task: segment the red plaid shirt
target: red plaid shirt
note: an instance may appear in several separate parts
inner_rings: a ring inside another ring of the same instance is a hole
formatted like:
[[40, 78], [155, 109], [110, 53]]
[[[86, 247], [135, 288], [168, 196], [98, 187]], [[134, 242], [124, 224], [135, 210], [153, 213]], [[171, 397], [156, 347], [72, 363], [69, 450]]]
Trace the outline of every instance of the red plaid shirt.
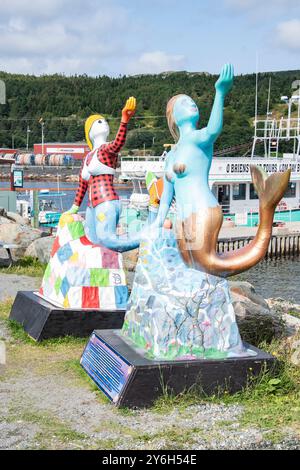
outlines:
[[[106, 201], [120, 199], [114, 188], [113, 181], [114, 175], [107, 175], [103, 174], [95, 176], [90, 176], [89, 180], [87, 181], [82, 178], [82, 169], [85, 161], [83, 161], [79, 177], [79, 185], [75, 197], [74, 203], [76, 206], [80, 206], [87, 190], [89, 195], [88, 205], [94, 207]], [[97, 151], [97, 156], [100, 162], [112, 168], [116, 169], [118, 157], [118, 153], [124, 145], [126, 139], [127, 125], [126, 123], [121, 122], [118, 132], [114, 141], [107, 144], [103, 144]], [[90, 152], [87, 157], [87, 166], [92, 159], [93, 152]]]

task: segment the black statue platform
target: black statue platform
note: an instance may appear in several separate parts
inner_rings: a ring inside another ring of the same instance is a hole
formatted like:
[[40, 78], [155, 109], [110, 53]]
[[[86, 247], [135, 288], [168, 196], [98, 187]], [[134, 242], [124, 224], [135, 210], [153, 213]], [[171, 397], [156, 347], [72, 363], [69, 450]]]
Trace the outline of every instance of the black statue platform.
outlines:
[[96, 327], [103, 329], [109, 328], [117, 329], [122, 327], [125, 313], [125, 310], [103, 311], [98, 310], [70, 309], [65, 309], [57, 307], [30, 291], [19, 291], [14, 301], [10, 315], [10, 319], [15, 321], [22, 325], [24, 329], [31, 337], [37, 341], [52, 338], [70, 335], [78, 337], [85, 337], [90, 335]]
[[276, 358], [248, 344], [247, 347], [257, 352], [257, 357], [234, 358], [219, 360], [209, 360], [205, 359], [172, 361], [152, 361], [139, 354], [124, 341], [120, 335], [120, 330], [95, 330], [92, 335], [83, 353], [80, 364], [96, 384], [116, 406], [137, 407], [151, 406], [155, 400], [167, 390], [175, 395], [190, 389], [196, 385], [205, 393], [209, 395], [226, 388], [231, 394], [244, 388], [250, 375], [255, 377], [263, 370], [269, 370], [275, 366]]

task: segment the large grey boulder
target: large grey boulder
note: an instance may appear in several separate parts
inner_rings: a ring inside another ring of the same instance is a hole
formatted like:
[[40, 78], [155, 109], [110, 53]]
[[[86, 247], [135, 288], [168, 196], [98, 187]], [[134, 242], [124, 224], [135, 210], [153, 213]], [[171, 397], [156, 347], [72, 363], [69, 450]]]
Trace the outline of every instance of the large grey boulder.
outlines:
[[0, 216], [2, 217], [6, 217], [7, 215], [7, 211], [2, 207], [0, 207]]
[[275, 311], [271, 310], [266, 301], [258, 294], [250, 283], [247, 282], [229, 281], [231, 296], [236, 317], [242, 339], [254, 345], [258, 345], [263, 341], [270, 342], [273, 338], [282, 336], [285, 329], [285, 325], [282, 316]]
[[23, 225], [27, 225], [29, 222], [29, 220], [24, 218], [20, 215], [16, 213], [12, 212], [7, 212], [7, 218], [14, 222]]
[[299, 334], [297, 338], [292, 338], [292, 340], [290, 342], [291, 360], [292, 364], [296, 366], [300, 366], [300, 337]]
[[268, 298], [267, 301], [270, 308], [274, 311], [278, 312], [279, 315], [281, 315], [285, 322], [286, 330], [285, 332], [286, 336], [294, 336], [300, 332], [300, 305], [285, 299], [279, 298]]
[[45, 237], [37, 239], [30, 244], [27, 248], [25, 252], [25, 256], [29, 256], [37, 259], [43, 264], [47, 264], [49, 261], [53, 243], [56, 237], [52, 236], [47, 236], [49, 237]]
[[31, 226], [8, 222], [0, 224], [0, 241], [9, 244], [13, 244], [18, 245], [18, 248], [13, 249], [12, 252], [13, 257], [16, 259], [23, 257], [28, 246], [35, 240], [41, 237], [41, 231], [37, 229], [32, 228]]
[[0, 225], [9, 223], [11, 224], [16, 223], [12, 220], [7, 218], [0, 215]]
[[28, 219], [25, 219], [18, 214], [18, 213], [6, 211], [4, 208], [0, 208], [0, 224], [5, 223], [18, 223], [22, 225], [25, 225], [29, 223]]

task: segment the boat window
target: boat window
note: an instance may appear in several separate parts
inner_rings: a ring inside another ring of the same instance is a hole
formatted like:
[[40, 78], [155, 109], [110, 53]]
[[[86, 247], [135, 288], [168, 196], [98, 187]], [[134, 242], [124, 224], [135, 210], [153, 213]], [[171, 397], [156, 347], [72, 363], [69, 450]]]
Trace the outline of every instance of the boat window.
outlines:
[[254, 188], [254, 186], [252, 182], [250, 185], [250, 199], [258, 199], [258, 196]]
[[232, 196], [233, 200], [245, 200], [246, 198], [246, 184], [242, 183], [244, 184], [233, 184], [232, 189], [233, 187]]
[[287, 189], [284, 195], [285, 198], [292, 198], [296, 197], [296, 184], [294, 182], [290, 182], [288, 185]]

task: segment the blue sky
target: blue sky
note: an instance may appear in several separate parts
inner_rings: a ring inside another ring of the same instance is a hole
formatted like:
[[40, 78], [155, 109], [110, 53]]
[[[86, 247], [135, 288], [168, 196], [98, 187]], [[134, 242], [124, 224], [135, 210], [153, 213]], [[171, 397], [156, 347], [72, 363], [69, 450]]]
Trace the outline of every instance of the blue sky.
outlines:
[[0, 0], [0, 70], [33, 74], [53, 73], [103, 75], [117, 76], [121, 74], [156, 73], [172, 70], [205, 71], [216, 74], [224, 62], [233, 62], [237, 74], [255, 71], [257, 53], [260, 71], [300, 69], [300, 0], [120, 0]]

